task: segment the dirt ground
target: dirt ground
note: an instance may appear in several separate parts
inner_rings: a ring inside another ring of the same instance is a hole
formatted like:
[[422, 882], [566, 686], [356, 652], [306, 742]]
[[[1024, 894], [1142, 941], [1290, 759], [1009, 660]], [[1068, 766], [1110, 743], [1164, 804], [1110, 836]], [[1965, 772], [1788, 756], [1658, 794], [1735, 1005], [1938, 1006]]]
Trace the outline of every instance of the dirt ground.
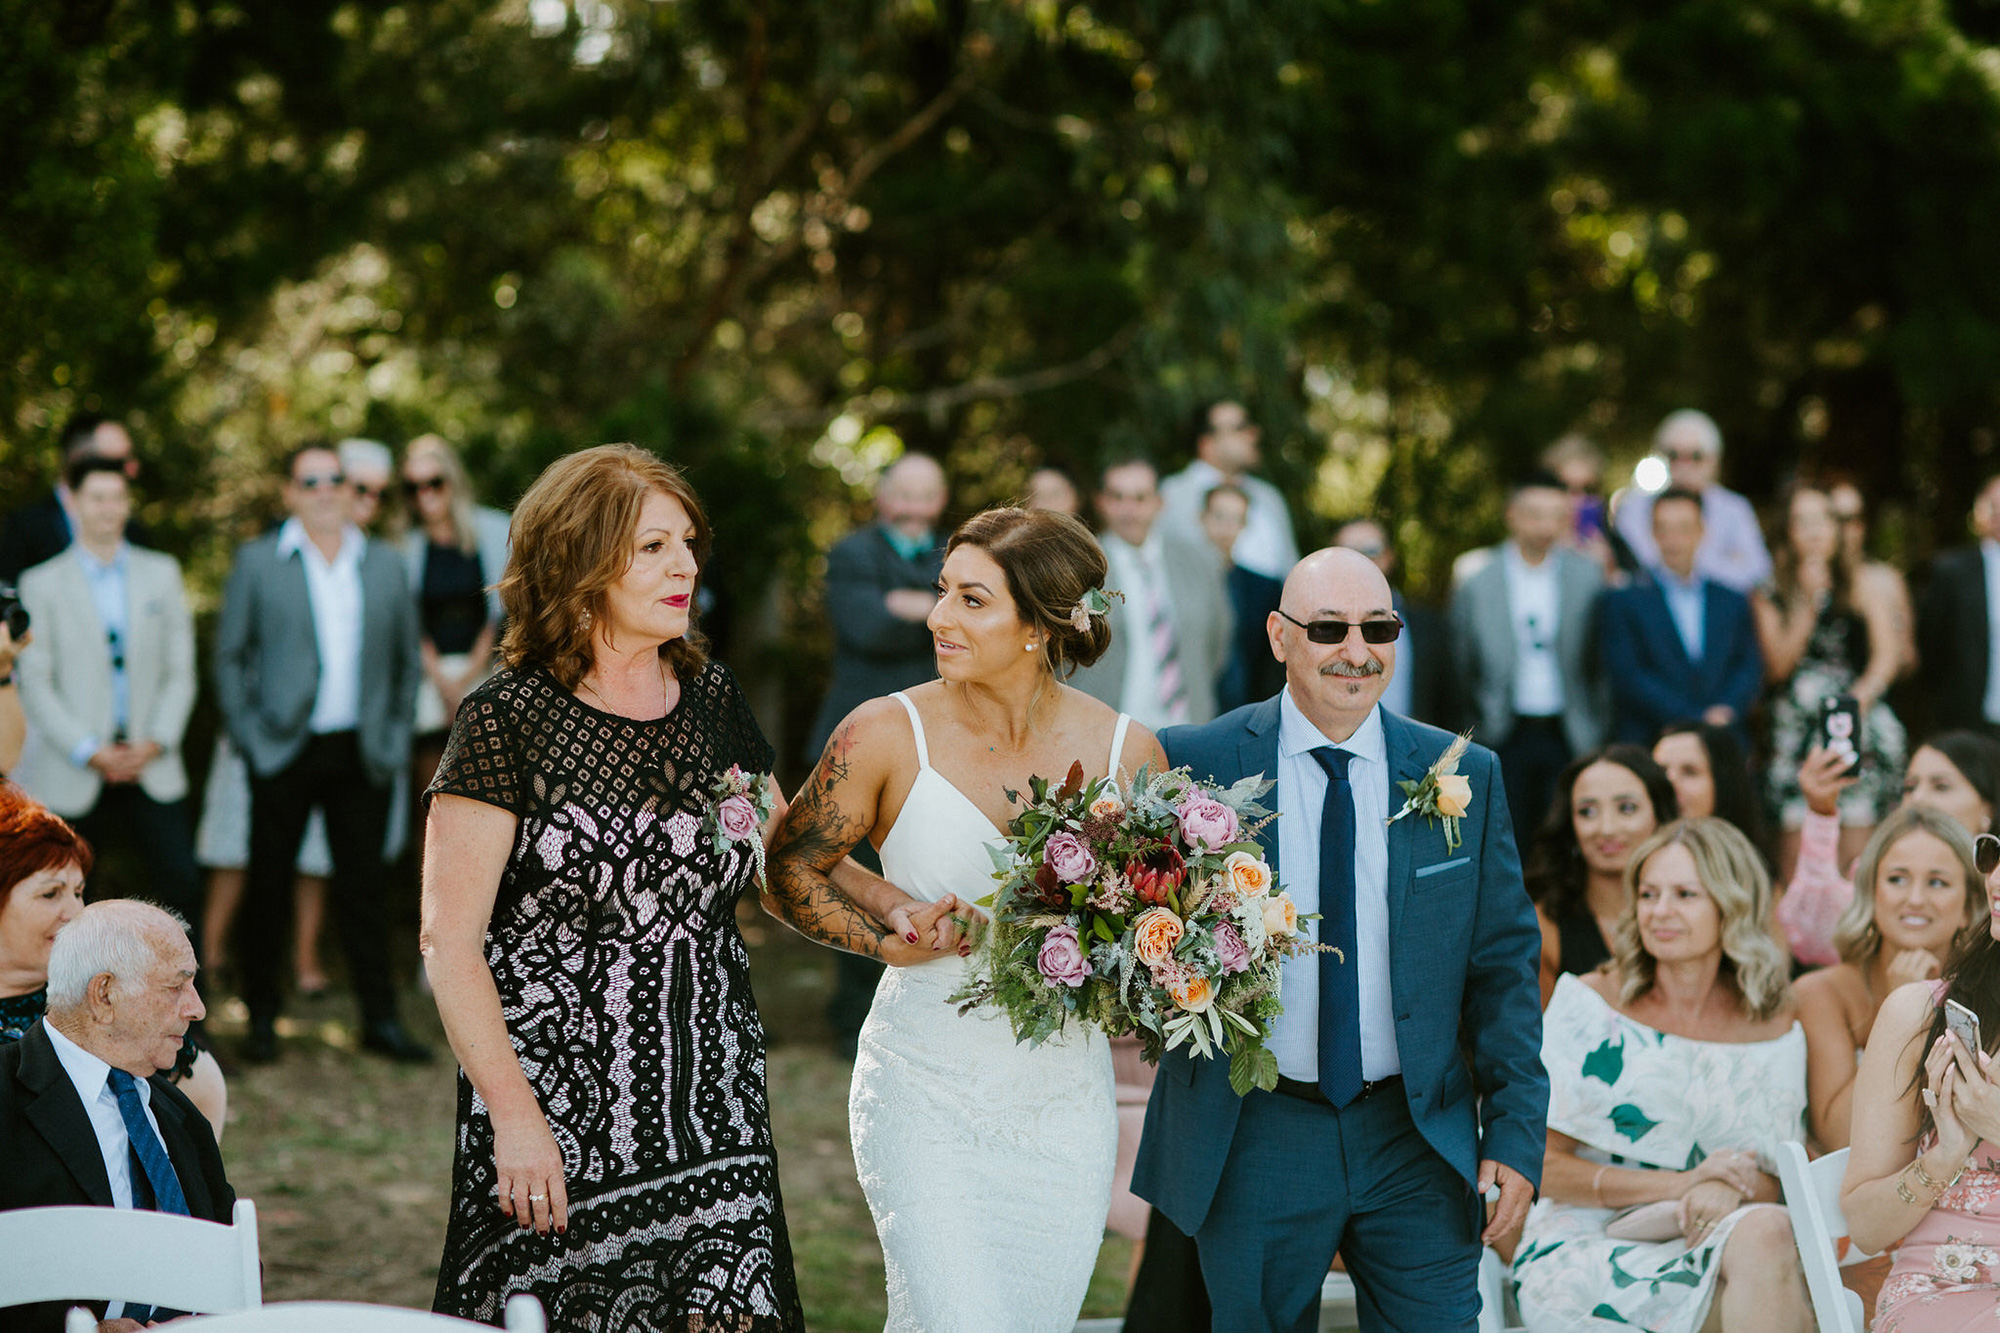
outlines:
[[[446, 1058], [430, 1068], [405, 1068], [356, 1052], [353, 1006], [341, 997], [292, 1005], [282, 1062], [271, 1068], [233, 1068], [224, 1158], [237, 1193], [257, 1201], [266, 1271], [266, 1300], [343, 1299], [428, 1308], [434, 1287], [448, 1204], [455, 1103], [455, 1069]], [[759, 1002], [770, 1036], [770, 1093], [784, 1198], [808, 1326], [815, 1331], [874, 1330], [884, 1319], [881, 1255], [854, 1171], [846, 1129], [847, 1062], [837, 1057], [820, 1013], [832, 981], [830, 956], [747, 908], [743, 919]], [[1099, 1259], [1086, 1316], [1121, 1313], [1130, 1245], [1108, 1237]], [[403, 1002], [411, 1028], [445, 1052], [441, 1028], [428, 997], [412, 988]], [[219, 1003], [212, 1022], [225, 1058], [243, 1023], [239, 1004]]]

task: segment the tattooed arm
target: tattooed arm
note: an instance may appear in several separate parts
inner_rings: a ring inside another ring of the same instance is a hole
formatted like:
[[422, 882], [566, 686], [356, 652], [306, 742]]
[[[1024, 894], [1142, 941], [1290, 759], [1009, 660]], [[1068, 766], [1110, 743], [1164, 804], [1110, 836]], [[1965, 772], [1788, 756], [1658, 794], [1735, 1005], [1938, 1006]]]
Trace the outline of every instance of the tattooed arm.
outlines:
[[960, 907], [951, 896], [925, 904], [845, 858], [875, 824], [889, 767], [879, 747], [862, 744], [880, 700], [860, 707], [835, 730], [812, 776], [790, 804], [771, 846], [764, 906], [806, 936], [848, 951], [900, 965], [929, 961], [957, 945], [956, 928], [949, 915]]

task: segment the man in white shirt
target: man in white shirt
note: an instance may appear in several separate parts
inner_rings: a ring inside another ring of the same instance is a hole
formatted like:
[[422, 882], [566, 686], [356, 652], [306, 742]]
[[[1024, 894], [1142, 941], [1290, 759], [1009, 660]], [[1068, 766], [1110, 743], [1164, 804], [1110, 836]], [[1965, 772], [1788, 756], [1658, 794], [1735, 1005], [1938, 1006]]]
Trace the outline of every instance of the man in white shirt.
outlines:
[[1571, 759], [1602, 744], [1609, 714], [1598, 668], [1593, 608], [1602, 584], [1597, 562], [1562, 543], [1570, 518], [1569, 498], [1559, 478], [1537, 471], [1515, 486], [1505, 511], [1509, 540], [1492, 550], [1454, 594], [1449, 613], [1457, 679], [1473, 721], [1475, 737], [1499, 754], [1517, 845], [1526, 847], [1546, 812], [1560, 773]]
[[[1746, 595], [1771, 577], [1772, 564], [1755, 511], [1747, 498], [1718, 484], [1723, 441], [1718, 425], [1707, 414], [1690, 408], [1670, 413], [1658, 426], [1654, 443], [1655, 453], [1667, 463], [1671, 487], [1693, 493], [1700, 498], [1705, 535], [1696, 558], [1696, 574]], [[1657, 495], [1635, 489], [1624, 496], [1618, 508], [1615, 524], [1642, 567], [1655, 568], [1662, 562], [1652, 529], [1652, 507]]]
[[427, 1061], [431, 1053], [405, 1030], [397, 1017], [382, 911], [383, 845], [395, 777], [407, 765], [420, 664], [418, 623], [399, 554], [353, 525], [345, 475], [334, 449], [319, 443], [294, 451], [284, 496], [292, 516], [278, 529], [242, 546], [231, 573], [217, 630], [215, 684], [225, 724], [251, 771], [251, 844], [245, 896], [238, 920], [239, 958], [251, 1023], [244, 1056], [253, 1063], [274, 1060], [293, 904], [291, 877], [307, 821], [315, 806], [324, 812], [333, 864], [329, 896], [363, 1014], [362, 1047], [404, 1061]]
[[1165, 503], [1164, 520], [1170, 533], [1196, 538], [1206, 497], [1214, 488], [1229, 482], [1241, 488], [1250, 500], [1245, 525], [1231, 551], [1233, 562], [1266, 577], [1283, 580], [1299, 557], [1286, 499], [1274, 485], [1249, 473], [1260, 463], [1260, 433], [1239, 401], [1223, 400], [1204, 404], [1196, 413], [1191, 431], [1196, 458], [1184, 470], [1162, 480], [1158, 486]]
[[1217, 713], [1216, 683], [1228, 660], [1233, 625], [1223, 567], [1199, 541], [1174, 540], [1158, 520], [1163, 506], [1156, 472], [1151, 463], [1137, 458], [1118, 461], [1104, 470], [1094, 502], [1106, 529], [1098, 536], [1109, 566], [1107, 587], [1122, 594], [1123, 600], [1112, 600], [1112, 645], [1095, 665], [1078, 672], [1069, 682], [1155, 730], [1168, 725], [1211, 721]]
[[101, 851], [109, 844], [131, 846], [146, 869], [151, 896], [199, 922], [201, 889], [186, 801], [189, 786], [180, 747], [197, 692], [194, 633], [179, 565], [171, 556], [132, 545], [124, 536], [133, 505], [122, 461], [87, 454], [69, 464], [65, 477], [76, 520], [76, 541], [64, 552], [22, 574], [20, 594], [34, 621], [34, 642], [19, 658], [21, 697], [35, 737], [15, 778]]
[[[57, 1206], [141, 1208], [227, 1223], [234, 1201], [208, 1121], [162, 1072], [174, 1065], [186, 1029], [205, 1014], [194, 984], [196, 966], [184, 921], [148, 903], [112, 899], [88, 906], [56, 936], [49, 960], [47, 1013], [20, 1041], [0, 1047], [0, 1145], [4, 1145], [5, 1170], [0, 1170], [0, 1210]], [[0, 1326], [28, 1333], [58, 1333], [67, 1301], [0, 1311]], [[116, 1300], [100, 1311], [100, 1333], [124, 1333], [175, 1313]]]

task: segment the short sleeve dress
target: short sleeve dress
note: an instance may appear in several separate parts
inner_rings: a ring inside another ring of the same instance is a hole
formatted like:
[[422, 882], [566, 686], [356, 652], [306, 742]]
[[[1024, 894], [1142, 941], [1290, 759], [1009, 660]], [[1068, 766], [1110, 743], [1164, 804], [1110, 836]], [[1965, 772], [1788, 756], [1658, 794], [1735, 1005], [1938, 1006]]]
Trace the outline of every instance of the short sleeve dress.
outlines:
[[754, 875], [748, 850], [714, 851], [703, 823], [714, 780], [732, 766], [768, 773], [774, 756], [727, 668], [711, 663], [685, 682], [674, 711], [652, 722], [596, 711], [538, 667], [503, 670], [474, 689], [457, 715], [431, 794], [466, 796], [514, 812], [520, 823], [487, 930], [486, 950], [512, 1043], [564, 1157], [569, 1224], [566, 1234], [541, 1236], [499, 1213], [488, 1108], [461, 1071], [452, 1205], [435, 1301], [437, 1311], [499, 1325], [507, 1296], [525, 1290], [542, 1300], [554, 1333], [779, 1333], [803, 1328], [768, 1116], [764, 1036], [733, 911]]

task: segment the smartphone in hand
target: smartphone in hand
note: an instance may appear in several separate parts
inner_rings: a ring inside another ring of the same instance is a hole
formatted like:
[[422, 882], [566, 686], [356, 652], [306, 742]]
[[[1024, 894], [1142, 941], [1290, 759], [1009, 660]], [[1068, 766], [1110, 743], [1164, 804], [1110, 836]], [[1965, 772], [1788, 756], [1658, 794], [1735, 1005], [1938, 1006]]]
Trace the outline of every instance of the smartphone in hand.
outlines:
[[1816, 742], [1821, 749], [1841, 756], [1845, 761], [1845, 771], [1851, 773], [1858, 769], [1861, 761], [1861, 716], [1858, 702], [1850, 695], [1836, 695], [1823, 698], [1820, 705]]
[[1961, 1040], [1976, 1063], [1982, 1049], [1980, 1020], [1975, 1012], [1955, 1000], [1947, 999], [1944, 1006], [1947, 1030]]

